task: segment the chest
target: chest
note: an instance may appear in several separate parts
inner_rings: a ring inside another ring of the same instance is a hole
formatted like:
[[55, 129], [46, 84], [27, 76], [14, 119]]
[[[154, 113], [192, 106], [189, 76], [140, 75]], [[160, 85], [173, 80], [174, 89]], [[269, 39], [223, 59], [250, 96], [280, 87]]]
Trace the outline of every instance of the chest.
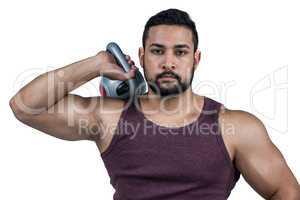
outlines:
[[120, 137], [114, 148], [117, 149], [109, 159], [104, 160], [106, 165], [111, 169], [111, 175], [113, 179], [131, 177], [138, 179], [148, 178], [160, 182], [164, 180], [168, 180], [174, 182], [178, 181], [197, 182], [200, 184], [213, 184], [224, 181], [228, 176], [230, 169], [226, 167], [223, 156], [213, 135], [207, 135], [203, 132], [197, 134], [198, 128], [194, 127], [194, 130], [190, 130], [184, 129], [176, 130], [152, 128], [145, 130], [146, 126], [143, 126], [143, 131], [139, 130], [126, 136]]

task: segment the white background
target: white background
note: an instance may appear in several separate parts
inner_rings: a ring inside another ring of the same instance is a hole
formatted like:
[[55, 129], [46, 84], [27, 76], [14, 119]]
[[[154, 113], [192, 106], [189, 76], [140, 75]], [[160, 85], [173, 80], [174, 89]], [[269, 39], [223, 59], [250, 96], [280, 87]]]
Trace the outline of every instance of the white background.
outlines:
[[[51, 70], [93, 55], [104, 48], [109, 41], [117, 41], [122, 49], [138, 63], [137, 54], [141, 41], [144, 25], [149, 17], [164, 9], [177, 8], [187, 11], [196, 23], [199, 34], [199, 48], [202, 52], [202, 60], [195, 74], [193, 86], [195, 92], [212, 98], [225, 104], [228, 108], [243, 110], [253, 113], [264, 122], [272, 140], [281, 151], [298, 180], [300, 176], [299, 141], [299, 75], [299, 45], [299, 7], [295, 1], [244, 1], [240, 0], [214, 1], [95, 1], [37, 1], [32, 0], [24, 1], [9, 0], [5, 2], [1, 1], [0, 10], [1, 32], [0, 42], [1, 89], [1, 96], [0, 181], [0, 199], [30, 199], [34, 200], [67, 199], [112, 199], [113, 190], [109, 183], [109, 179], [95, 144], [87, 141], [69, 142], [54, 138], [24, 125], [15, 119], [8, 105], [9, 99], [26, 83], [41, 73]], [[244, 180], [240, 178], [229, 199], [261, 199]], [[86, 96], [98, 94], [98, 78], [73, 92]]]

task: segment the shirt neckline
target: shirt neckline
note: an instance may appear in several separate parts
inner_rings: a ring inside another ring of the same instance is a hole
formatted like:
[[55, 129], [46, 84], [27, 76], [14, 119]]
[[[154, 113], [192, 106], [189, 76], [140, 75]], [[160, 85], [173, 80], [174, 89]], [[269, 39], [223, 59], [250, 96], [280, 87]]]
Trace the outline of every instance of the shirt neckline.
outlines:
[[[138, 114], [140, 115], [143, 120], [146, 120], [146, 122], [155, 127], [163, 129], [178, 130], [179, 130], [190, 127], [191, 126], [198, 122], [202, 121], [205, 115], [204, 114], [207, 108], [208, 104], [208, 100], [206, 96], [203, 96], [203, 105], [201, 111], [198, 115], [196, 119], [193, 121], [183, 126], [173, 127], [169, 127], [162, 125], [160, 125], [153, 121], [149, 119], [145, 116], [143, 112], [136, 108], [135, 104], [134, 107]], [[138, 106], [141, 108], [141, 103], [139, 97], [137, 97]]]

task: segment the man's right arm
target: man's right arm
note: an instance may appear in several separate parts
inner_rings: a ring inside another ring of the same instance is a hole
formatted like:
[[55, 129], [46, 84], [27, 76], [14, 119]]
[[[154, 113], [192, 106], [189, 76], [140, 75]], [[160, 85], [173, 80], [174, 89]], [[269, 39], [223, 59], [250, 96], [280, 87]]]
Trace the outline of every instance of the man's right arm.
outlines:
[[[23, 87], [10, 101], [10, 106], [18, 120], [34, 128], [61, 139], [70, 140], [84, 140], [82, 139], [94, 140], [100, 136], [99, 122], [101, 122], [101, 108], [105, 107], [105, 102], [110, 101], [119, 101], [106, 97], [83, 97], [76, 95], [70, 94], [71, 91], [92, 79], [101, 75], [105, 75], [112, 79], [126, 80], [134, 75], [134, 69], [125, 74], [116, 64], [112, 56], [105, 52], [101, 52], [96, 55], [55, 70], [46, 73], [39, 76]], [[114, 109], [107, 106], [106, 109]]]

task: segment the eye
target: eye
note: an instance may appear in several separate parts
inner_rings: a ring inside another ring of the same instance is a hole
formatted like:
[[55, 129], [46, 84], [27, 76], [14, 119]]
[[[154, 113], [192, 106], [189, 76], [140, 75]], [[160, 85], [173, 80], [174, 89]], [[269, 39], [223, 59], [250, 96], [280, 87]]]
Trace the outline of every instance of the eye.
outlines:
[[188, 52], [181, 50], [176, 50], [176, 53], [175, 51], [176, 56], [182, 56], [186, 54]]
[[158, 55], [160, 55], [164, 52], [160, 49], [152, 49], [151, 51], [152, 53]]

